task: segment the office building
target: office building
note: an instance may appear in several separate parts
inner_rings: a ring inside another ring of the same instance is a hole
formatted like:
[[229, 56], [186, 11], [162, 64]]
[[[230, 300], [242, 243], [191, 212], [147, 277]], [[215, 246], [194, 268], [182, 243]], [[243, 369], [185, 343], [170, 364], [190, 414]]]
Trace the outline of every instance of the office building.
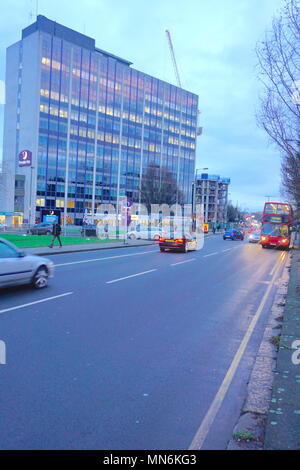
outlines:
[[97, 48], [94, 39], [74, 31], [39, 15], [36, 22], [23, 30], [21, 40], [7, 49], [6, 80], [6, 99], [4, 133], [3, 168], [7, 188], [3, 197], [5, 210], [22, 212], [25, 222], [33, 223], [40, 219], [43, 209], [60, 211], [64, 222], [80, 225], [86, 212], [93, 214], [101, 203], [115, 204], [122, 195], [136, 202], [141, 200], [142, 179], [150, 166], [168, 170], [177, 183], [186, 203], [191, 201], [191, 186], [194, 178], [197, 124], [198, 96], [134, 69], [131, 62]]

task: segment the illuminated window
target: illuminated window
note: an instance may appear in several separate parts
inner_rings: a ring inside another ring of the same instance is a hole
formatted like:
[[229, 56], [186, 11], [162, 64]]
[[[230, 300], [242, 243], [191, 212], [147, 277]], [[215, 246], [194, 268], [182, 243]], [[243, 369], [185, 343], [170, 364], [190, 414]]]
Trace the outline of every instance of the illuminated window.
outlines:
[[45, 199], [36, 199], [36, 206], [39, 207], [45, 207]]
[[75, 202], [74, 200], [70, 200], [68, 201], [67, 202], [67, 207], [70, 208], [75, 208]]
[[50, 59], [45, 57], [42, 57], [42, 63], [45, 65], [50, 66]]
[[57, 199], [56, 202], [56, 207], [59, 208], [63, 208], [64, 206], [64, 200], [61, 200]]

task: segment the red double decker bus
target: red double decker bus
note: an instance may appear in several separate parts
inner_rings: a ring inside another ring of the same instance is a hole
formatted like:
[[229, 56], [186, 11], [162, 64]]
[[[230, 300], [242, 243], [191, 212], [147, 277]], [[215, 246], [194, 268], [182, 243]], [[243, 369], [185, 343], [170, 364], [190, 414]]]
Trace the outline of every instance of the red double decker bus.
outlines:
[[293, 222], [293, 210], [291, 205], [287, 203], [267, 202], [265, 204], [262, 218], [262, 222], [260, 242], [262, 248], [271, 247], [279, 247], [287, 249], [290, 247]]

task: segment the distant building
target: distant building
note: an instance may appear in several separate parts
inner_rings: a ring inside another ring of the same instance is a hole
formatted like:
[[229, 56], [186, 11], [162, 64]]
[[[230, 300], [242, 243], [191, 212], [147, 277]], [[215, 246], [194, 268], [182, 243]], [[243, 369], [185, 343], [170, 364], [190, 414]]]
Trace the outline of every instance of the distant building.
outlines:
[[[4, 210], [22, 212], [25, 221], [33, 223], [40, 218], [43, 210], [61, 210], [63, 223], [81, 224], [85, 213], [93, 214], [101, 202], [115, 204], [122, 195], [138, 203], [142, 180], [149, 166], [153, 165], [171, 172], [186, 202], [190, 202], [192, 183], [194, 176], [197, 129], [198, 96], [132, 68], [130, 62], [97, 48], [93, 39], [63, 26], [39, 15], [36, 22], [23, 30], [21, 40], [7, 49], [6, 80], [6, 101], [4, 123], [3, 169], [6, 175], [6, 190], [3, 198]], [[20, 162], [20, 152], [29, 150], [27, 162]]]
[[227, 222], [228, 191], [228, 189], [230, 182], [230, 178], [222, 178], [218, 175], [210, 175], [206, 173], [201, 173], [203, 174], [196, 175], [195, 196], [196, 203], [203, 204], [204, 220], [205, 223], [219, 224], [223, 224]]

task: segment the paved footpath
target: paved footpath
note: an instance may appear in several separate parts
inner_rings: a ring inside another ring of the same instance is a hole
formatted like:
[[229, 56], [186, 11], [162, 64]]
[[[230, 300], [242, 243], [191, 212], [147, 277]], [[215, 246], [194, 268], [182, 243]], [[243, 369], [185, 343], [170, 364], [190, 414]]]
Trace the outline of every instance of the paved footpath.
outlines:
[[70, 253], [101, 250], [110, 249], [123, 248], [145, 246], [151, 245], [157, 243], [151, 240], [129, 240], [125, 243], [122, 241], [118, 242], [106, 243], [101, 242], [97, 243], [92, 243], [69, 245], [63, 245], [60, 249], [59, 245], [55, 245], [52, 249], [46, 246], [31, 248], [26, 248], [22, 249], [27, 253], [44, 256]]
[[288, 291], [286, 301], [280, 346], [278, 356], [272, 391], [272, 397], [269, 408], [265, 438], [265, 449], [270, 450], [299, 450], [300, 448], [300, 237], [298, 234], [298, 242], [299, 246], [293, 253]]
[[[123, 240], [110, 243], [98, 242], [100, 243], [92, 243], [69, 245], [64, 245], [60, 248], [57, 241], [53, 248], [50, 248], [47, 246], [31, 248], [22, 248], [22, 250], [29, 254], [32, 254], [44, 256], [63, 254], [78, 252], [92, 251], [110, 249], [123, 248], [144, 246], [153, 245], [158, 243], [152, 240], [128, 240], [125, 242]], [[205, 238], [214, 236], [211, 234], [205, 234]]]

